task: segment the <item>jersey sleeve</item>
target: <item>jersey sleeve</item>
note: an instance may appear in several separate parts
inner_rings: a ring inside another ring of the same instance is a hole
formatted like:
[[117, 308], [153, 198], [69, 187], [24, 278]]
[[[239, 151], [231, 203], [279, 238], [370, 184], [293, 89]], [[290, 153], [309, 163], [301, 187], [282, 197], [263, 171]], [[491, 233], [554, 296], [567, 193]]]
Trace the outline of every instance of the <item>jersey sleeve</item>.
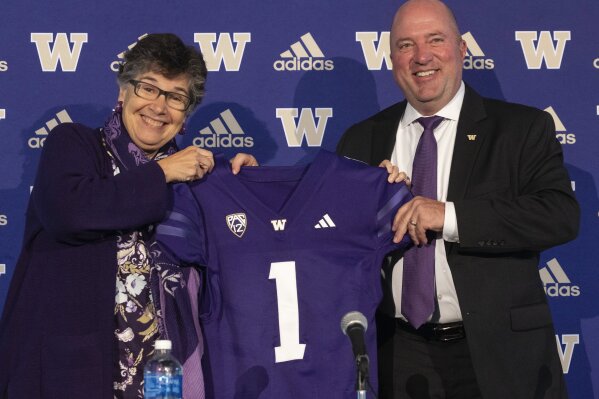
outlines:
[[176, 262], [192, 263], [203, 265], [207, 265], [206, 237], [203, 214], [188, 184], [180, 183], [171, 186], [171, 206], [165, 219], [157, 226], [156, 233], [156, 239], [159, 245], [170, 258]]
[[394, 233], [392, 229], [393, 220], [400, 207], [411, 200], [413, 196], [409, 188], [404, 182], [396, 183], [385, 182], [380, 185], [378, 192], [379, 194], [377, 198], [378, 202], [376, 217], [376, 226], [377, 238], [380, 247], [388, 248], [389, 251], [406, 248], [413, 243], [407, 233], [398, 244], [393, 242]]

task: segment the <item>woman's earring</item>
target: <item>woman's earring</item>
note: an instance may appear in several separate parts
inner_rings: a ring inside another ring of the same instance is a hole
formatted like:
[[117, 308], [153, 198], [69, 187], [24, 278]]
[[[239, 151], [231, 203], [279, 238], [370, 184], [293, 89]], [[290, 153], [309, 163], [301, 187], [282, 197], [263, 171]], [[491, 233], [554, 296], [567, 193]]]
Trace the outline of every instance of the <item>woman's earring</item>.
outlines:
[[185, 121], [181, 128], [179, 132], [177, 133], [180, 135], [184, 135], [186, 131]]
[[121, 113], [122, 111], [122, 106], [123, 102], [122, 101], [118, 101], [113, 110], [114, 112]]

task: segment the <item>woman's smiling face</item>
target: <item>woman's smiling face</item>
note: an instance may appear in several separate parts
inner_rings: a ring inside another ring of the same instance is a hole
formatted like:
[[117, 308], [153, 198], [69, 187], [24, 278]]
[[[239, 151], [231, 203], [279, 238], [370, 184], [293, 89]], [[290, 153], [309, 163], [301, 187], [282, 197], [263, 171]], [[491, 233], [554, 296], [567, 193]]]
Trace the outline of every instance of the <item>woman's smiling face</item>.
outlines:
[[[123, 122], [133, 142], [150, 157], [154, 156], [161, 147], [173, 138], [181, 129], [185, 120], [186, 113], [172, 108], [167, 105], [165, 96], [161, 95], [155, 100], [144, 99], [135, 94], [135, 88], [132, 83], [120, 88], [118, 100], [122, 102], [122, 116]], [[137, 77], [136, 80], [152, 84], [165, 91], [179, 93], [189, 96], [188, 90], [190, 83], [189, 77], [182, 75], [170, 79], [158, 73], [152, 72], [146, 72]]]

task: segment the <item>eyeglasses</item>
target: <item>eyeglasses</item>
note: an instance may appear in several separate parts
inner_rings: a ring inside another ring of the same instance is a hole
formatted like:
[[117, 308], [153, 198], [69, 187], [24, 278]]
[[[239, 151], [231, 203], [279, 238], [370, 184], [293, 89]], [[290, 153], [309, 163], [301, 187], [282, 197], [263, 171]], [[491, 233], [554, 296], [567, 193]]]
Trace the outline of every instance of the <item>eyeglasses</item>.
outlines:
[[166, 91], [161, 89], [156, 86], [146, 82], [135, 80], [129, 80], [129, 83], [134, 86], [134, 93], [141, 98], [148, 100], [154, 100], [159, 99], [160, 95], [164, 95], [168, 106], [176, 110], [185, 111], [190, 107], [192, 100], [189, 96], [179, 93]]

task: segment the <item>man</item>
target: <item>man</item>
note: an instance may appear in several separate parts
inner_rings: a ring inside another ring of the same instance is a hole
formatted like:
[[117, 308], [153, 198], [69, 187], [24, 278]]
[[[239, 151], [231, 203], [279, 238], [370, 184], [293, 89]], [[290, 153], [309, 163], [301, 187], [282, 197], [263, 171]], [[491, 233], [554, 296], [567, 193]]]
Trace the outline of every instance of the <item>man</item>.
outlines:
[[[537, 109], [483, 98], [462, 82], [462, 65], [467, 45], [461, 38], [454, 16], [447, 6], [438, 0], [411, 0], [401, 5], [394, 18], [390, 38], [393, 74], [406, 99], [351, 127], [338, 143], [338, 153], [373, 164], [389, 158], [411, 176], [414, 192], [433, 181], [432, 194], [417, 196], [399, 210], [394, 222], [397, 238], [408, 232], [417, 246], [407, 251], [402, 259], [393, 259], [382, 268], [394, 298], [383, 301], [379, 323], [379, 359], [382, 398], [566, 398], [567, 394], [557, 351], [550, 312], [538, 272], [539, 252], [575, 238], [578, 230], [579, 212], [550, 115]], [[430, 295], [418, 291], [415, 276], [426, 269], [421, 262], [425, 253], [431, 254]], [[412, 316], [414, 308], [426, 311], [423, 318]], [[425, 117], [435, 116], [435, 126], [428, 126]]]

